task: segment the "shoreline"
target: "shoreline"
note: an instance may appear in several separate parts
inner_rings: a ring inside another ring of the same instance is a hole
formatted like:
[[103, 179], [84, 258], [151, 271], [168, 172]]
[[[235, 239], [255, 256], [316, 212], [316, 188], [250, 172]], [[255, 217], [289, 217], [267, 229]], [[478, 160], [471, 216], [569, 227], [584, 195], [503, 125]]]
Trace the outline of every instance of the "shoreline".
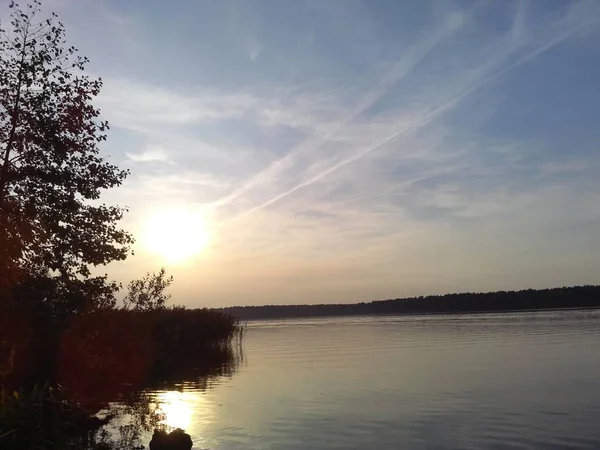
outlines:
[[361, 313], [348, 313], [344, 314], [293, 316], [287, 316], [260, 318], [258, 317], [254, 318], [242, 319], [247, 322], [270, 321], [275, 321], [301, 319], [335, 318], [352, 317], [396, 317], [429, 316], [449, 316], [454, 315], [456, 316], [484, 314], [512, 314], [523, 313], [565, 311], [563, 312], [573, 311], [600, 310], [600, 306], [593, 306], [591, 307], [550, 308], [528, 309], [495, 310], [481, 311], [464, 311], [458, 312], [454, 311], [446, 312], [433, 312], [397, 313], [371, 313], [367, 314]]
[[215, 309], [218, 311], [229, 314], [241, 321], [293, 318], [395, 315], [397, 316], [501, 313], [511, 313], [533, 311], [555, 311], [596, 309], [600, 308], [600, 286], [580, 286], [535, 290], [505, 291], [482, 293], [464, 293], [392, 299], [358, 303], [336, 304], [236, 306]]

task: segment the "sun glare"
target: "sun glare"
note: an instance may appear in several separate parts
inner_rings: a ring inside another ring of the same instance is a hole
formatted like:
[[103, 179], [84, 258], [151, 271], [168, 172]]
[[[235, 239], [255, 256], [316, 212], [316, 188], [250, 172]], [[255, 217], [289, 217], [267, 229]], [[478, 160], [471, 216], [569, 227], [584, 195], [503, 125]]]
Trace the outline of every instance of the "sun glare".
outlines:
[[162, 393], [159, 397], [159, 401], [160, 409], [164, 415], [164, 419], [162, 423], [170, 427], [176, 428], [189, 429], [192, 420], [193, 410], [191, 403], [189, 402], [184, 393], [173, 391]]
[[185, 208], [172, 208], [153, 213], [146, 221], [145, 240], [145, 246], [150, 250], [160, 255], [166, 262], [175, 263], [185, 262], [205, 249], [209, 243], [210, 236], [206, 226], [205, 218], [202, 213]]

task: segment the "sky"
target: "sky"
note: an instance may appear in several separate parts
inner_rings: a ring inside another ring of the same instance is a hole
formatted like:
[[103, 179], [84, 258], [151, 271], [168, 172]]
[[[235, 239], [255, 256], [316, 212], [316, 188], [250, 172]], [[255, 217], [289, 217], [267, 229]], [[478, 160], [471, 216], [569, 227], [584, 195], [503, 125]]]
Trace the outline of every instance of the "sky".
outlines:
[[[176, 278], [171, 290], [174, 302], [191, 307], [267, 304], [350, 302], [452, 292], [487, 291], [600, 283], [600, 32], [600, 2], [551, 0], [514, 1], [286, 0], [271, 1], [47, 0], [43, 8], [57, 12], [66, 26], [68, 41], [90, 59], [89, 74], [103, 78], [104, 87], [95, 104], [112, 126], [102, 151], [110, 161], [132, 172], [122, 187], [105, 193], [103, 200], [130, 208], [122, 224], [137, 237], [136, 254], [124, 262], [98, 269], [123, 282], [164, 266]], [[190, 242], [191, 256], [174, 264], [154, 249], [147, 228], [159, 219], [164, 233]], [[202, 219], [192, 219], [175, 211], [191, 211]]]

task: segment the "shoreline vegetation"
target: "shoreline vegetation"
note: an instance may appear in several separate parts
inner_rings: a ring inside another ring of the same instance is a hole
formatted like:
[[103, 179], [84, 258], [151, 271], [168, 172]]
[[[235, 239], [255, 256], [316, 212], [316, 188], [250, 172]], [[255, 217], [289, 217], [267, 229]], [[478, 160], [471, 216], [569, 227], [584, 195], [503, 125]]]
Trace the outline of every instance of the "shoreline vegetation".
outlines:
[[[225, 313], [207, 309], [190, 310], [166, 305], [171, 296], [166, 292], [173, 280], [163, 269], [124, 284], [92, 270], [125, 259], [133, 254], [134, 235], [119, 226], [128, 208], [99, 202], [104, 191], [121, 186], [130, 172], [111, 163], [100, 151], [110, 127], [93, 103], [103, 87], [102, 78], [92, 78], [87, 71], [88, 59], [67, 43], [65, 27], [56, 14], [42, 8], [41, 0], [31, 0], [22, 6], [10, 0], [5, 17], [0, 17], [0, 449], [5, 450], [50, 449], [107, 450], [140, 448], [142, 433], [156, 431], [155, 448], [166, 448], [168, 441], [181, 437], [182, 431], [171, 435], [161, 421], [160, 405], [147, 392], [158, 389], [181, 389], [184, 384], [206, 389], [212, 377], [230, 376], [237, 368], [244, 327], [235, 318]], [[191, 448], [191, 439], [184, 439], [185, 448]]]
[[62, 322], [49, 321], [45, 318], [14, 309], [3, 309], [0, 314], [0, 449], [99, 449], [140, 448], [142, 435], [169, 429], [163, 425], [160, 407], [147, 392], [158, 389], [179, 390], [183, 384], [206, 390], [209, 379], [232, 375], [239, 365], [244, 327], [230, 315], [208, 309], [167, 308], [147, 311], [107, 310], [77, 314]]
[[378, 315], [419, 315], [509, 312], [551, 310], [589, 309], [600, 308], [600, 286], [586, 285], [582, 286], [542, 289], [531, 289], [516, 291], [502, 291], [483, 293], [461, 293], [401, 298], [349, 304], [276, 305], [250, 306], [236, 306], [217, 309], [243, 321], [252, 320], [283, 319], [287, 318]]

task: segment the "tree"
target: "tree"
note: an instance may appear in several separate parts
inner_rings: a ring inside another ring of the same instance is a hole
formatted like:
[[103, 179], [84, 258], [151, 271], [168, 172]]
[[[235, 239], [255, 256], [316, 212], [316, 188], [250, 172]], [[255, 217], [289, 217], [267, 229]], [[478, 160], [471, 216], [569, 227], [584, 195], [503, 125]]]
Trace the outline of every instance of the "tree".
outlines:
[[98, 294], [110, 303], [110, 291], [114, 292], [117, 286], [106, 282], [106, 277], [91, 277], [90, 267], [125, 259], [133, 242], [132, 236], [116, 225], [127, 209], [98, 203], [102, 190], [120, 186], [128, 173], [100, 157], [98, 145], [105, 141], [108, 123], [99, 119], [99, 111], [91, 103], [102, 87], [102, 79], [92, 79], [83, 73], [89, 59], [79, 56], [76, 47], [66, 47], [64, 27], [55, 14], [44, 20], [37, 20], [41, 13], [41, 3], [35, 0], [23, 10], [12, 1], [9, 27], [0, 22], [0, 286], [5, 293], [19, 282], [43, 279], [47, 286], [41, 297], [47, 300], [64, 296], [65, 291], [77, 296]]
[[151, 310], [164, 309], [167, 301], [171, 298], [170, 294], [166, 294], [166, 289], [173, 283], [173, 276], [167, 277], [165, 269], [162, 267], [158, 273], [148, 273], [141, 279], [131, 281], [128, 285], [128, 290], [123, 300], [124, 309], [129, 310], [144, 311]]

